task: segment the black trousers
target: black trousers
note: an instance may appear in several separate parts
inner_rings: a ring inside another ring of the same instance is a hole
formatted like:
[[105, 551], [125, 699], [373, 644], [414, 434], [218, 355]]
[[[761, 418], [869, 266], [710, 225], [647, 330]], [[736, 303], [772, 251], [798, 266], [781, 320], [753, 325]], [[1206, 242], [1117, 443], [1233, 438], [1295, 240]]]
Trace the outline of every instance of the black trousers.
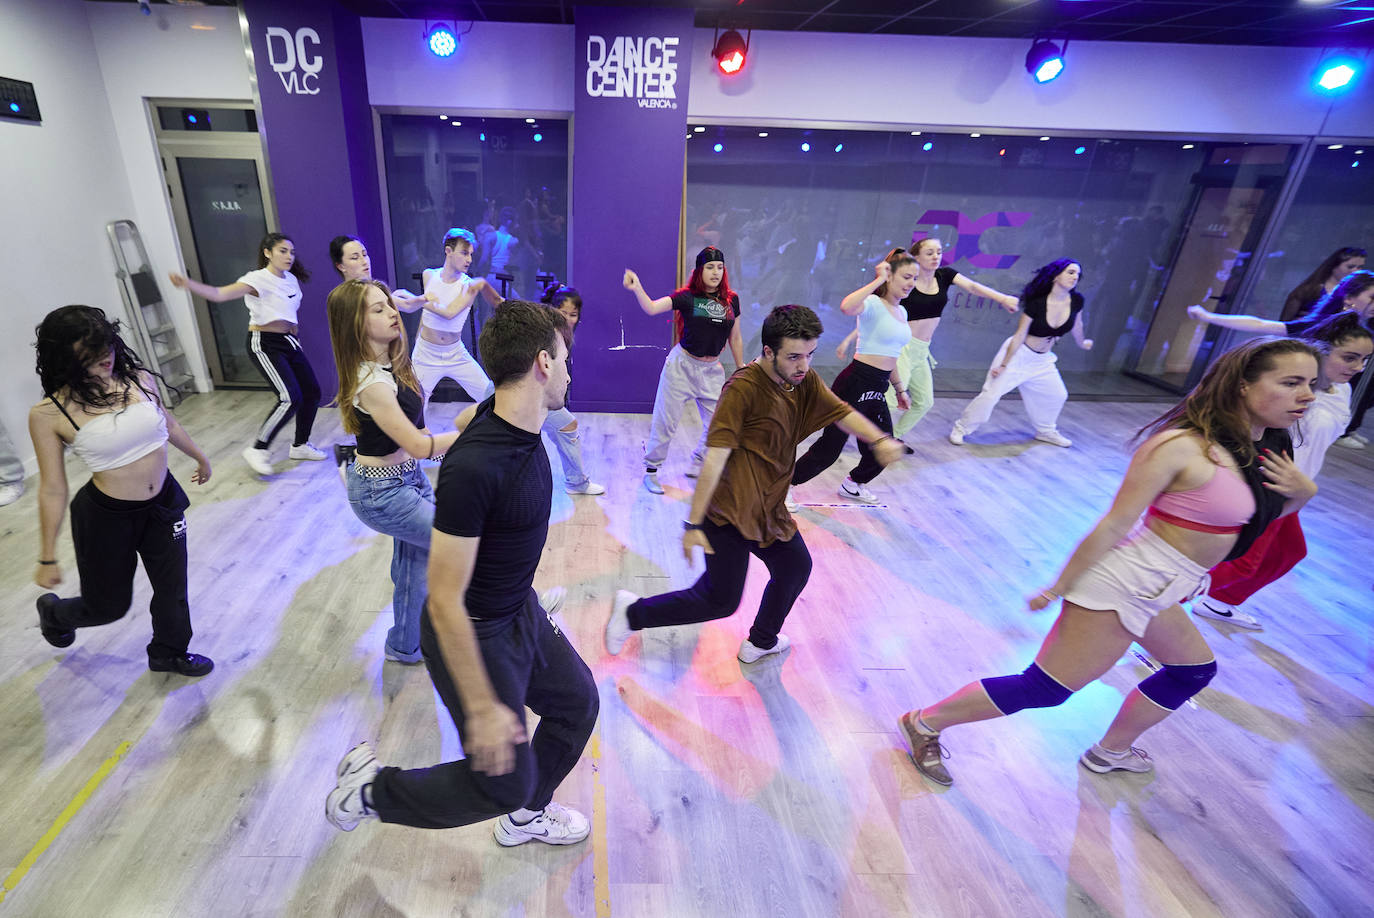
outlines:
[[[530, 740], [515, 747], [515, 768], [508, 774], [493, 777], [473, 770], [466, 759], [418, 769], [382, 768], [371, 786], [372, 805], [382, 821], [425, 828], [447, 828], [465, 825], [523, 808], [539, 811], [549, 804], [555, 791], [576, 764], [590, 736], [599, 712], [599, 695], [589, 668], [539, 605], [533, 589], [525, 605], [517, 615], [498, 621], [474, 622], [483, 663], [498, 698], [524, 722], [526, 706], [542, 718]], [[466, 718], [458, 693], [440, 652], [427, 605], [421, 619], [421, 649], [432, 680], [462, 737]]]
[[[1371, 383], [1357, 403], [1352, 406], [1352, 419], [1344, 434], [1348, 435], [1354, 433], [1363, 425], [1365, 414], [1374, 402], [1374, 382]], [[1367, 370], [1352, 378], [1351, 382], [1352, 390], [1358, 389], [1359, 383]]]
[[755, 555], [765, 564], [770, 576], [749, 634], [749, 641], [763, 650], [774, 647], [785, 619], [808, 581], [812, 566], [811, 556], [799, 531], [788, 541], [776, 541], [765, 547], [747, 539], [733, 526], [719, 525], [707, 520], [701, 525], [714, 551], [705, 555], [705, 571], [691, 588], [641, 599], [629, 606], [627, 619], [634, 630], [696, 623], [728, 617], [737, 610], [744, 589], [750, 556]]
[[321, 389], [311, 366], [295, 335], [262, 331], [249, 331], [248, 336], [248, 349], [263, 376], [274, 387], [278, 401], [259, 429], [255, 446], [264, 449], [293, 415], [296, 420], [293, 446], [308, 442], [321, 397]]
[[[893, 426], [886, 400], [886, 391], [890, 384], [890, 372], [855, 360], [839, 373], [832, 386], [833, 392], [890, 436], [893, 432]], [[849, 435], [836, 425], [832, 423], [795, 464], [792, 485], [801, 484], [815, 477], [828, 468], [838, 459]], [[882, 469], [868, 442], [858, 441], [860, 460], [848, 476], [856, 483], [863, 484], [875, 479]]]
[[185, 509], [190, 501], [169, 471], [159, 494], [147, 501], [123, 501], [104, 495], [90, 481], [78, 491], [71, 503], [72, 532], [82, 595], [57, 601], [53, 614], [58, 626], [69, 630], [106, 624], [122, 618], [130, 608], [137, 560], [141, 558], [153, 591], [149, 607], [154, 634], [146, 649], [150, 659], [162, 659], [186, 653], [192, 633], [187, 595], [187, 562]]

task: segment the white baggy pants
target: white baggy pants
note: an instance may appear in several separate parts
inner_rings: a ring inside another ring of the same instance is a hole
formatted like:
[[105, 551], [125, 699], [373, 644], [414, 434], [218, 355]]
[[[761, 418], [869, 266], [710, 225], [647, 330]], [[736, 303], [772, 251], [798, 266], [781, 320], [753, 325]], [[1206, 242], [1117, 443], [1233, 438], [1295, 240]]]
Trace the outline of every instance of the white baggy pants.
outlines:
[[1011, 338], [1007, 338], [997, 349], [981, 392], [969, 403], [956, 423], [956, 427], [964, 434], [971, 433], [988, 420], [994, 407], [1003, 396], [1019, 387], [1026, 411], [1037, 433], [1056, 432], [1058, 417], [1067, 399], [1067, 390], [1057, 369], [1057, 358], [1053, 352], [1039, 353], [1022, 344], [1016, 351], [1002, 373], [994, 379], [990, 369], [998, 366]]
[[701, 439], [692, 453], [694, 460], [701, 461], [706, 451], [706, 435], [725, 380], [724, 368], [718, 360], [708, 363], [686, 354], [679, 343], [667, 355], [657, 388], [649, 437], [645, 445], [645, 467], [656, 468], [666, 460], [668, 448], [687, 402], [695, 402], [702, 421]]
[[412, 365], [426, 405], [435, 389], [444, 377], [451, 378], [460, 385], [470, 397], [479, 402], [493, 393], [494, 387], [482, 368], [460, 340], [448, 345], [439, 345], [417, 336], [412, 353]]

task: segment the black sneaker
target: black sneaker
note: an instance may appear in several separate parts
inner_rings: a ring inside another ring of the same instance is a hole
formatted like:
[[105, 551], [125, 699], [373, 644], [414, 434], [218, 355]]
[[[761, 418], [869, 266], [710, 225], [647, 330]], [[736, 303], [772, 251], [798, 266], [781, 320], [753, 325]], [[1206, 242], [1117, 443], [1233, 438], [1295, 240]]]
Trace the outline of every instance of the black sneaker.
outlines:
[[53, 621], [54, 610], [53, 606], [59, 599], [56, 593], [48, 592], [37, 598], [36, 605], [40, 627], [40, 631], [44, 639], [52, 646], [62, 648], [68, 647], [74, 642], [75, 630], [64, 630]]
[[149, 658], [148, 665], [150, 670], [156, 672], [175, 672], [183, 676], [194, 677], [204, 676], [213, 670], [214, 664], [211, 659], [202, 655], [188, 652], [176, 656], [164, 658]]

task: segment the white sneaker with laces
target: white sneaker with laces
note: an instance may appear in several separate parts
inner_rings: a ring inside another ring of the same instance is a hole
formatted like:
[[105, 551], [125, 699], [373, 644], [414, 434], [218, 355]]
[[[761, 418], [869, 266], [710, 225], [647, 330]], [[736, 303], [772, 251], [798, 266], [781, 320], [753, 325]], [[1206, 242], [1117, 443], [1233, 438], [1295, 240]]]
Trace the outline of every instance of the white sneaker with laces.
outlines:
[[1225, 622], [1251, 630], [1263, 630], [1263, 625], [1256, 617], [1245, 612], [1238, 607], [1221, 601], [1205, 594], [1191, 602], [1191, 612], [1199, 617]]
[[270, 476], [274, 474], [274, 469], [272, 465], [269, 450], [264, 448], [260, 449], [250, 445], [243, 450], [241, 456], [254, 472], [262, 476]]
[[863, 485], [855, 482], [851, 478], [846, 477], [837, 491], [842, 496], [868, 504], [874, 504], [878, 502], [878, 497]]
[[1355, 449], [1364, 449], [1366, 444], [1353, 434], [1343, 436], [1334, 441], [1334, 445], [1346, 448]]
[[656, 471], [646, 471], [643, 480], [644, 487], [651, 493], [661, 495], [665, 493], [663, 488], [658, 479]]
[[948, 435], [949, 441], [955, 445], [964, 445], [966, 433], [957, 422], [953, 427]]
[[24, 487], [22, 482], [11, 484], [0, 485], [0, 506], [5, 506], [15, 502], [24, 494]]
[[790, 648], [790, 638], [783, 634], [779, 634], [775, 646], [767, 649], [759, 648], [748, 639], [744, 640], [740, 646], [737, 657], [741, 663], [752, 664], [769, 655], [780, 654]]
[[1122, 770], [1137, 773], [1147, 773], [1153, 771], [1154, 766], [1148, 753], [1141, 748], [1132, 746], [1127, 751], [1119, 753], [1105, 749], [1096, 743], [1080, 756], [1080, 763], [1086, 768], [1096, 773], [1103, 774], [1118, 770]]
[[618, 590], [613, 600], [613, 606], [605, 628], [604, 641], [607, 652], [613, 655], [618, 655], [633, 632], [628, 622], [627, 608], [641, 597], [627, 590]]
[[365, 818], [378, 818], [376, 813], [365, 805], [362, 792], [364, 787], [374, 780], [380, 768], [371, 745], [364, 741], [351, 749], [341, 760], [336, 770], [337, 783], [326, 799], [325, 814], [328, 821], [341, 831], [351, 831]]
[[790, 487], [787, 491], [784, 503], [785, 509], [790, 513], [794, 513], [798, 512], [800, 505], [796, 500]]
[[604, 486], [589, 479], [578, 485], [565, 484], [565, 492], [570, 495], [584, 495], [597, 496], [605, 494], [606, 490]]
[[1370, 444], [1370, 439], [1362, 434], [1358, 432], [1353, 432], [1349, 435], [1366, 445]]
[[577, 811], [557, 803], [549, 803], [542, 812], [528, 823], [516, 824], [508, 814], [500, 817], [497, 821], [493, 834], [498, 843], [507, 847], [520, 845], [530, 841], [538, 841], [552, 845], [565, 845], [574, 844], [585, 839], [590, 832], [590, 823], [586, 816]]
[[326, 453], [308, 442], [303, 444], [291, 446], [288, 455], [289, 459], [294, 460], [323, 460], [327, 458]]
[[1034, 439], [1038, 441], [1045, 442], [1059, 447], [1068, 448], [1072, 446], [1072, 441], [1056, 430], [1050, 430], [1036, 433]]

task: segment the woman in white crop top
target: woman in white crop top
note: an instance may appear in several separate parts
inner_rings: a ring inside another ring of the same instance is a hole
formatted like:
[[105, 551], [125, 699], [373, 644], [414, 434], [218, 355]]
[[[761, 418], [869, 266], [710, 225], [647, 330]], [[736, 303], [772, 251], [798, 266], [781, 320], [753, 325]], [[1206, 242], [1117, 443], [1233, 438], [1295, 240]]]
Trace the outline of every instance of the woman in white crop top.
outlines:
[[[858, 316], [859, 334], [858, 350], [852, 362], [836, 377], [831, 389], [890, 437], [894, 430], [885, 397], [889, 384], [896, 385], [898, 406], [904, 410], [911, 406], [905, 389], [897, 375], [898, 356], [913, 336], [900, 301], [909, 294], [917, 281], [917, 259], [903, 248], [895, 248], [875, 266], [875, 279], [844, 298], [840, 306], [845, 315]], [[838, 459], [849, 434], [832, 424], [797, 462], [791, 483], [802, 484], [831, 466]], [[839, 487], [839, 495], [866, 503], [876, 503], [878, 499], [866, 486], [883, 468], [873, 455], [872, 444], [858, 442], [861, 459]]]
[[282, 233], [270, 233], [259, 244], [258, 267], [231, 284], [219, 287], [196, 281], [174, 272], [169, 275], [172, 284], [218, 304], [242, 298], [250, 313], [247, 347], [260, 371], [277, 394], [277, 402], [259, 428], [255, 441], [242, 451], [243, 458], [253, 471], [265, 477], [273, 474], [269, 445], [286, 422], [295, 416], [295, 435], [288, 455], [291, 460], [323, 460], [327, 455], [309, 442], [321, 394], [318, 380], [299, 342], [297, 318], [302, 296], [299, 281], [308, 280], [310, 274], [296, 258], [293, 241]]
[[76, 629], [116, 621], [130, 609], [136, 560], [141, 558], [153, 590], [150, 610], [154, 635], [147, 648], [150, 669], [200, 677], [214, 667], [209, 658], [187, 651], [192, 633], [187, 596], [186, 495], [168, 469], [168, 442], [198, 463], [190, 479], [200, 485], [211, 478], [210, 461], [160, 403], [156, 383], [99, 308], [68, 305], [49, 313], [37, 329], [38, 370], [45, 398], [30, 410], [29, 425], [39, 467], [40, 548], [34, 582], [47, 590], [63, 580], [56, 545], [69, 492], [63, 453], [69, 445], [92, 468], [93, 476], [71, 501], [72, 535], [81, 589], [80, 596], [64, 599], [49, 591], [36, 600], [41, 634], [52, 646], [65, 647], [73, 643]]
[[412, 354], [412, 362], [426, 406], [435, 388], [446, 377], [458, 383], [472, 400], [480, 402], [495, 390], [483, 369], [462, 342], [462, 332], [477, 296], [481, 294], [494, 308], [502, 299], [487, 279], [470, 277], [467, 273], [473, 258], [475, 239], [470, 230], [454, 228], [447, 231], [443, 240], [445, 259], [443, 265], [423, 271], [424, 299], [420, 329]]

